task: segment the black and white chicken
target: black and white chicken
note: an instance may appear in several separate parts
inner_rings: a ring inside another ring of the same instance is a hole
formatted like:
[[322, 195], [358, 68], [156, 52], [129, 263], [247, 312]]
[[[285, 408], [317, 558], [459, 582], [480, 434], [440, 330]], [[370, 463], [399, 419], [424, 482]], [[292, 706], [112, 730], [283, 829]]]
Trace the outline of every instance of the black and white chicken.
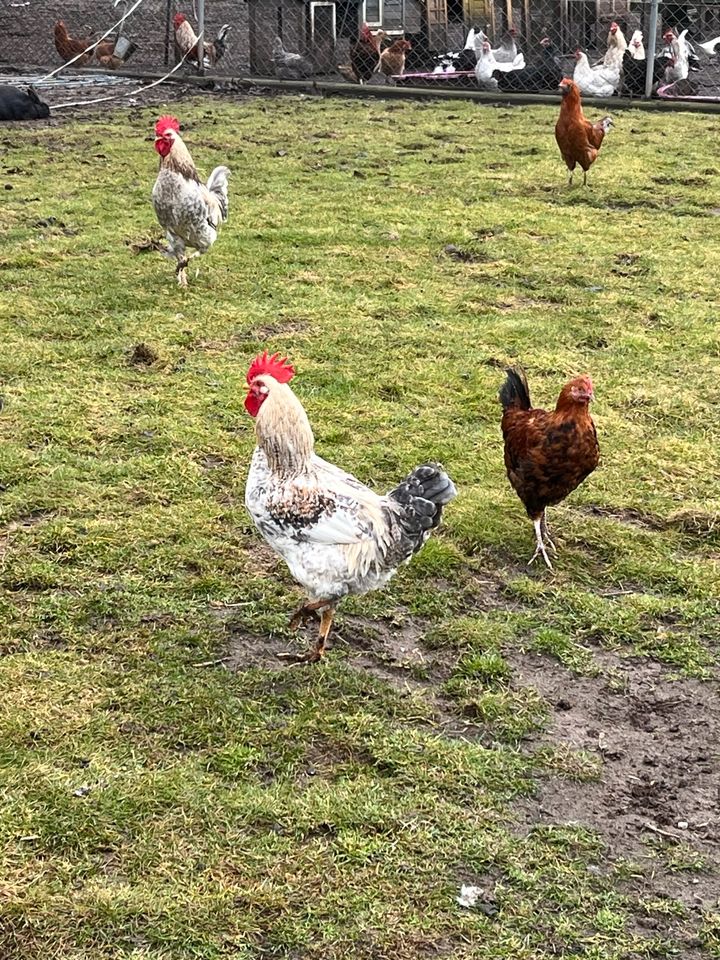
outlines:
[[258, 530], [271, 547], [285, 560], [294, 579], [302, 586], [308, 598], [291, 619], [292, 629], [318, 611], [321, 618], [317, 644], [300, 661], [315, 662], [322, 658], [337, 604], [348, 595], [366, 593], [386, 585], [401, 564], [410, 561], [440, 521], [443, 507], [456, 496], [455, 486], [441, 467], [431, 462], [416, 467], [397, 487], [381, 497], [350, 474], [318, 457], [314, 451], [314, 436], [304, 408], [289, 386], [295, 370], [286, 358], [264, 353], [254, 360], [247, 374], [248, 391], [244, 407], [255, 420], [257, 442], [246, 483], [245, 504]]

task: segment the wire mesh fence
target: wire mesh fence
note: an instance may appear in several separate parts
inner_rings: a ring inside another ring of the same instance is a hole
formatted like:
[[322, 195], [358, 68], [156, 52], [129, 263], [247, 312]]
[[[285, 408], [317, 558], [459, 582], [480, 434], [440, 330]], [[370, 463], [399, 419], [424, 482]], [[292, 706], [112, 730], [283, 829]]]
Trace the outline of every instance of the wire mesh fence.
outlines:
[[[305, 0], [206, 0], [199, 10], [200, 0], [143, 0], [117, 31], [73, 64], [73, 69], [165, 71], [184, 56], [182, 72], [289, 80], [322, 79], [361, 83], [532, 93], [555, 90], [562, 76], [574, 76], [585, 96], [643, 96], [650, 57], [654, 96], [720, 98], [720, 4], [659, 3], [656, 29], [652, 31], [650, 0]], [[0, 0], [0, 70], [48, 70], [63, 64], [107, 31], [132, 4], [129, 0]], [[199, 21], [204, 11], [204, 36], [198, 42]]]

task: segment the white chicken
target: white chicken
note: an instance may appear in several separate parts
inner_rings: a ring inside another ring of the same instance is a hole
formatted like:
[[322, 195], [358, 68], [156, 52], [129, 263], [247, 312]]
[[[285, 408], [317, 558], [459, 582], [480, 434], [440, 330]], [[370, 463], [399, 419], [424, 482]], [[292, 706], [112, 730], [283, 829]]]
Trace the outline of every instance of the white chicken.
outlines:
[[308, 598], [291, 619], [291, 629], [319, 611], [321, 618], [317, 643], [303, 658], [291, 658], [314, 663], [322, 658], [338, 601], [351, 594], [362, 594], [384, 586], [400, 566], [417, 552], [440, 521], [443, 507], [457, 495], [453, 482], [438, 465], [430, 463], [416, 467], [400, 485], [381, 497], [352, 476], [314, 454], [314, 436], [305, 411], [289, 385], [295, 370], [286, 358], [264, 353], [253, 362], [247, 374], [248, 392], [244, 407], [255, 420], [257, 446], [253, 455], [245, 490], [245, 504], [261, 535], [286, 562], [294, 579], [303, 587]]
[[646, 58], [642, 31], [638, 29], [632, 35], [628, 47], [628, 51], [631, 58], [635, 60], [645, 60]]
[[708, 41], [698, 43], [697, 46], [705, 52], [709, 56], [715, 56], [717, 52], [717, 47], [720, 42], [720, 36]]
[[499, 87], [497, 81], [493, 76], [493, 72], [508, 72], [524, 69], [525, 63], [523, 54], [519, 52], [513, 62], [498, 63], [491, 49], [489, 41], [485, 40], [480, 42], [477, 62], [475, 68], [475, 75], [479, 88], [487, 90], [495, 90]]
[[602, 65], [590, 67], [586, 54], [579, 49], [575, 52], [576, 65], [574, 71], [573, 78], [580, 90], [581, 94], [585, 96], [606, 97], [612, 96], [619, 89], [620, 83], [620, 67], [606, 67]]
[[665, 71], [665, 80], [667, 84], [686, 79], [689, 73], [689, 63], [690, 51], [686, 37], [688, 30], [683, 30], [677, 38], [672, 30], [667, 30], [663, 37], [669, 47], [670, 56]]
[[498, 63], [513, 63], [518, 56], [519, 51], [517, 47], [515, 38], [517, 35], [517, 31], [511, 27], [504, 36], [500, 46], [491, 50], [493, 55]]
[[[230, 172], [226, 166], [217, 166], [210, 175], [206, 185], [201, 182], [191, 156], [179, 133], [179, 121], [173, 116], [162, 116], [155, 125], [155, 148], [160, 156], [160, 169], [152, 193], [153, 205], [160, 224], [165, 229], [169, 246], [166, 255], [177, 260], [177, 275], [180, 286], [187, 287], [187, 268], [190, 260], [208, 251], [217, 238], [220, 223], [228, 219], [228, 179]], [[189, 258], [186, 254], [187, 245], [196, 250]]]
[[621, 70], [625, 51], [627, 48], [627, 42], [623, 32], [620, 28], [617, 22], [613, 21], [610, 27], [607, 40], [607, 49], [603, 59], [603, 67], [614, 69]]

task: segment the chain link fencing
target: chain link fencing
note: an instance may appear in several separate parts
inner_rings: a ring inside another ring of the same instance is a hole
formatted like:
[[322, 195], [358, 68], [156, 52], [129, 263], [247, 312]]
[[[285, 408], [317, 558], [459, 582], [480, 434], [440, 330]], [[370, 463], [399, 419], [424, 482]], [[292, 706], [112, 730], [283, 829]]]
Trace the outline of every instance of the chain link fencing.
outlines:
[[[644, 96], [648, 58], [652, 56], [652, 94], [669, 98], [720, 98], [720, 4], [659, 3], [654, 32], [651, 0], [329, 0], [204, 0], [204, 43], [197, 44], [201, 0], [143, 0], [117, 32], [74, 64], [73, 69], [127, 70], [163, 74], [185, 55], [180, 73], [290, 80], [313, 79], [440, 89], [464, 88], [513, 93], [554, 92], [562, 76], [575, 76], [585, 96]], [[38, 76], [55, 68], [107, 31], [132, 4], [126, 0], [0, 0], [0, 72], [35, 71]]]

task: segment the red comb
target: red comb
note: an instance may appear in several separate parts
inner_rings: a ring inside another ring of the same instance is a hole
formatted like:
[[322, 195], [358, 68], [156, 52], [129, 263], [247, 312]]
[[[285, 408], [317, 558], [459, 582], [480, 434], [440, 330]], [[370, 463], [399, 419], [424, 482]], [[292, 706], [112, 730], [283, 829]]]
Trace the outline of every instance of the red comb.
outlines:
[[247, 381], [250, 385], [254, 379], [261, 375], [270, 375], [280, 383], [287, 383], [295, 376], [295, 369], [286, 356], [281, 358], [279, 353], [269, 356], [266, 350], [255, 358], [248, 371], [247, 376]]
[[155, 132], [157, 137], [163, 134], [166, 130], [171, 129], [178, 133], [180, 129], [180, 125], [178, 119], [170, 115], [160, 116], [155, 125]]

